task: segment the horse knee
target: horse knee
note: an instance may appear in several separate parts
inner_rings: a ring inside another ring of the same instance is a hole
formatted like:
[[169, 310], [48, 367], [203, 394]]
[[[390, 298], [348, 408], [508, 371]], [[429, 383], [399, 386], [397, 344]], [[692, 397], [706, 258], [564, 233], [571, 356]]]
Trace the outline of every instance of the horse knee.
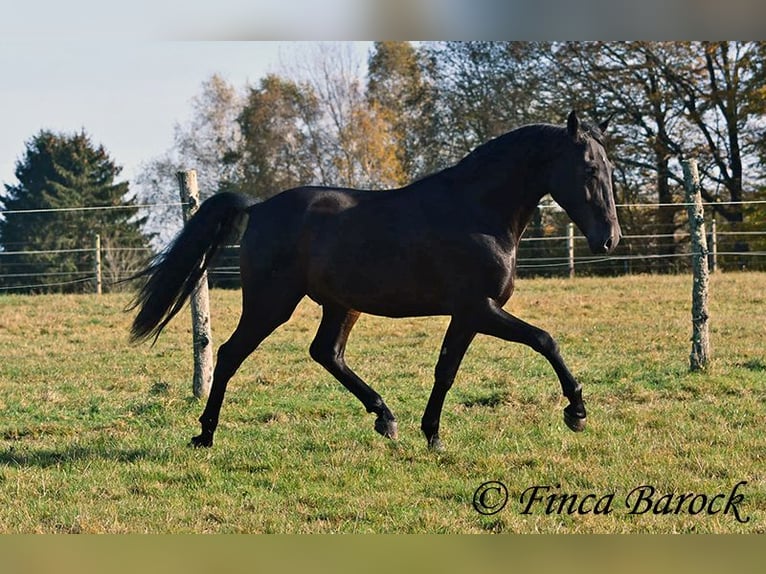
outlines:
[[451, 378], [450, 376], [453, 369], [449, 368], [440, 361], [436, 365], [434, 369], [434, 380], [437, 385], [443, 384]]
[[535, 339], [536, 350], [546, 356], [552, 356], [559, 353], [559, 348], [555, 339], [547, 332], [541, 330]]

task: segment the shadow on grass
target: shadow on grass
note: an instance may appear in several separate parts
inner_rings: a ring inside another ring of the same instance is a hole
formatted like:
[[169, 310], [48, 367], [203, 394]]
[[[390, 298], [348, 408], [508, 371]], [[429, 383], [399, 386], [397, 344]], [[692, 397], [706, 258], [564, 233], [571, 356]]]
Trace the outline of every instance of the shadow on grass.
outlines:
[[766, 362], [758, 359], [754, 359], [743, 363], [738, 363], [737, 366], [741, 366], [750, 371], [759, 372], [766, 371]]
[[162, 460], [166, 459], [162, 452], [145, 449], [110, 448], [108, 445], [101, 444], [90, 446], [75, 445], [59, 449], [18, 449], [12, 446], [0, 452], [0, 467], [29, 467], [48, 468], [80, 461], [107, 460], [123, 463], [131, 463], [140, 460]]
[[493, 391], [488, 394], [481, 396], [474, 396], [465, 398], [459, 401], [460, 404], [467, 408], [482, 407], [494, 408], [508, 402], [510, 395], [509, 391]]

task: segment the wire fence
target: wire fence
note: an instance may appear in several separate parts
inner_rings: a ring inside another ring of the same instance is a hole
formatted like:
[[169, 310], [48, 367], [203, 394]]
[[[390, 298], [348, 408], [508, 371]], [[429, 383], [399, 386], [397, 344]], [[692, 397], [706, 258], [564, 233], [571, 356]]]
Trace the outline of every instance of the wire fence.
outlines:
[[[684, 203], [658, 204], [632, 203], [617, 205], [624, 234], [616, 251], [608, 256], [594, 256], [589, 252], [586, 239], [577, 232], [563, 212], [554, 205], [541, 206], [519, 245], [516, 270], [520, 276], [616, 275], [642, 273], [676, 273], [689, 271], [692, 257]], [[76, 291], [93, 292], [102, 284], [105, 290], [132, 289], [127, 280], [143, 267], [156, 252], [149, 247], [126, 247], [112, 242], [103, 245], [94, 235], [88, 245], [57, 249], [37, 249], [32, 245], [9, 244], [0, 249], [0, 295], [18, 292], [34, 293]], [[715, 270], [766, 270], [766, 217], [751, 216], [742, 222], [729, 222], [712, 216], [714, 204], [705, 204], [706, 212], [710, 269]], [[239, 248], [235, 245], [224, 249], [209, 271], [212, 286], [231, 288], [239, 287]], [[0, 212], [0, 216], [68, 212], [113, 209], [163, 209], [181, 207], [182, 202], [134, 206], [104, 206]], [[743, 209], [765, 210], [766, 200], [742, 202]]]

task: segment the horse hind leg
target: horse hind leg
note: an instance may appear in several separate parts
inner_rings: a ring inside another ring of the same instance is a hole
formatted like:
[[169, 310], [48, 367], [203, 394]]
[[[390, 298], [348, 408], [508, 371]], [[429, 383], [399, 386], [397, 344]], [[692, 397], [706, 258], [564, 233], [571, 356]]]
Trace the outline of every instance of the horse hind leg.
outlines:
[[211, 389], [205, 408], [199, 420], [201, 424], [201, 434], [191, 439], [191, 447], [210, 447], [213, 443], [213, 436], [218, 424], [220, 412], [228, 382], [248, 356], [278, 327], [289, 319], [304, 294], [295, 290], [291, 291], [281, 284], [277, 285], [272, 284], [268, 288], [255, 290], [252, 296], [243, 296], [243, 310], [237, 327], [229, 339], [221, 345], [218, 351]]
[[398, 435], [398, 426], [394, 416], [379, 394], [368, 385], [345, 364], [344, 353], [348, 337], [359, 316], [358, 312], [331, 306], [325, 305], [321, 322], [315, 338], [310, 347], [310, 356], [321, 365], [352, 393], [364, 406], [368, 412], [373, 412], [377, 414], [374, 428], [379, 433], [387, 438], [396, 439]]

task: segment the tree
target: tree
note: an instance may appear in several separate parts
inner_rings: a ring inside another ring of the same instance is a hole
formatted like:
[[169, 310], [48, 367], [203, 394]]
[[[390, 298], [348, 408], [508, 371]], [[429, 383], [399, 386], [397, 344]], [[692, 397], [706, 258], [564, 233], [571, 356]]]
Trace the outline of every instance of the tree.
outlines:
[[179, 192], [176, 176], [177, 171], [192, 169], [197, 171], [201, 199], [205, 199], [218, 191], [239, 189], [243, 176], [240, 152], [243, 137], [237, 120], [244, 106], [244, 98], [234, 87], [215, 73], [202, 83], [200, 92], [191, 99], [192, 114], [188, 122], [175, 125], [173, 147], [162, 155], [151, 159], [142, 166], [135, 180], [137, 197], [140, 203], [158, 205], [149, 210], [141, 210], [145, 217], [145, 233], [152, 237], [152, 245], [157, 249], [162, 249], [182, 227], [182, 217], [179, 203]]
[[237, 119], [242, 112], [245, 102], [243, 97], [236, 88], [224, 80], [221, 76], [214, 74], [207, 81], [203, 82], [200, 93], [192, 99], [192, 119], [187, 125], [176, 124], [174, 137], [178, 156], [187, 165], [182, 169], [196, 169], [202, 198], [206, 198], [220, 191], [237, 189], [242, 179], [242, 166], [239, 160], [239, 151], [243, 137]]
[[[558, 99], [595, 114], [614, 112], [619, 116], [610, 133], [610, 145], [617, 168], [615, 174], [624, 203], [654, 202], [665, 205], [681, 201], [682, 181], [678, 159], [693, 156], [699, 159], [704, 199], [714, 204], [713, 210], [730, 222], [742, 221], [743, 213], [740, 204], [748, 190], [752, 191], [763, 180], [762, 171], [757, 168], [757, 147], [762, 138], [764, 107], [762, 87], [763, 73], [763, 45], [752, 42], [569, 42], [550, 46], [548, 57], [553, 63], [550, 81], [561, 87]], [[675, 253], [683, 240], [682, 235], [672, 236], [685, 221], [684, 210], [673, 207], [660, 207], [654, 213], [644, 210], [621, 210], [624, 231], [631, 235], [631, 226], [641, 235], [653, 230], [670, 237], [652, 245], [653, 239], [630, 242], [643, 251], [650, 250], [663, 255]]]
[[354, 182], [350, 186], [371, 189], [384, 190], [401, 186], [407, 183], [409, 179], [402, 165], [399, 143], [385, 110], [374, 103], [366, 104], [361, 100], [355, 102], [351, 110], [349, 121], [341, 133], [341, 145], [348, 151], [340, 157], [347, 161], [339, 165], [346, 174], [342, 181]]
[[[94, 234], [100, 234], [103, 244], [124, 248], [145, 247], [146, 240], [139, 230], [142, 222], [128, 197], [128, 182], [114, 182], [121, 170], [112, 160], [102, 145], [95, 146], [84, 131], [69, 135], [42, 131], [26, 143], [25, 155], [16, 164], [17, 185], [5, 185], [5, 197], [1, 200], [6, 213], [0, 223], [0, 241], [5, 252], [43, 251], [47, 253], [8, 255], [2, 257], [2, 274], [9, 275], [9, 285], [35, 285], [34, 290], [45, 290], [48, 284], [63, 283], [57, 291], [81, 291], [92, 276]], [[139, 258], [127, 259], [123, 256], [106, 261], [108, 274], [123, 277], [137, 266]], [[108, 209], [83, 211], [81, 207], [104, 207]], [[51, 279], [51, 273], [64, 273], [69, 275]], [[46, 210], [30, 213], [22, 213], [29, 210]]]
[[412, 180], [423, 176], [431, 171], [428, 158], [435, 155], [429, 148], [434, 142], [434, 107], [436, 94], [426, 79], [427, 62], [424, 52], [418, 50], [409, 42], [389, 42], [375, 42], [368, 60], [367, 100], [370, 106], [376, 110], [376, 115], [390, 125], [390, 132], [394, 140], [396, 158], [401, 168], [405, 180]]
[[[714, 205], [714, 209], [730, 222], [743, 222], [742, 202], [746, 191], [745, 170], [748, 164], [754, 166], [757, 160], [757, 148], [762, 138], [762, 118], [766, 110], [763, 105], [760, 81], [763, 77], [763, 46], [756, 42], [695, 42], [681, 45], [687, 51], [689, 66], [678, 68], [651, 49], [646, 50], [650, 58], [671, 84], [679, 100], [683, 105], [690, 123], [697, 131], [696, 145], [688, 152], [708, 157], [710, 161], [701, 163], [701, 172], [726, 193], [722, 199], [732, 203], [729, 205]], [[703, 196], [706, 201], [715, 202], [718, 198], [703, 188]]]
[[437, 98], [433, 108], [440, 125], [437, 130], [441, 155], [434, 167], [443, 167], [459, 159], [476, 147], [494, 137], [527, 123], [542, 121], [559, 122], [565, 113], [549, 108], [547, 94], [540, 91], [545, 73], [540, 67], [541, 60], [537, 55], [538, 44], [524, 42], [456, 41], [423, 44], [425, 70]]
[[342, 45], [321, 43], [309, 51], [303, 50], [291, 65], [287, 66], [283, 76], [269, 75], [256, 87], [251, 89], [239, 121], [243, 137], [240, 156], [244, 177], [242, 188], [257, 197], [267, 197], [290, 187], [309, 184], [374, 189], [385, 189], [402, 184], [406, 178], [397, 155], [397, 142], [383, 107], [366, 100], [359, 71], [353, 53]]
[[243, 138], [238, 158], [241, 165], [242, 179], [240, 187], [252, 196], [266, 198], [286, 189], [315, 182], [323, 168], [321, 157], [322, 147], [316, 140], [315, 132], [319, 129], [319, 119], [320, 113], [316, 96], [309, 86], [284, 79], [272, 74], [262, 79], [257, 87], [251, 88], [238, 121]]
[[317, 43], [309, 50], [303, 52], [287, 71], [288, 75], [315, 95], [317, 106], [316, 122], [309, 126], [310, 145], [315, 152], [319, 184], [371, 189], [386, 189], [399, 186], [407, 179], [397, 155], [397, 141], [385, 109], [378, 105], [370, 105], [366, 97], [361, 69], [363, 64], [348, 45], [337, 43]]

